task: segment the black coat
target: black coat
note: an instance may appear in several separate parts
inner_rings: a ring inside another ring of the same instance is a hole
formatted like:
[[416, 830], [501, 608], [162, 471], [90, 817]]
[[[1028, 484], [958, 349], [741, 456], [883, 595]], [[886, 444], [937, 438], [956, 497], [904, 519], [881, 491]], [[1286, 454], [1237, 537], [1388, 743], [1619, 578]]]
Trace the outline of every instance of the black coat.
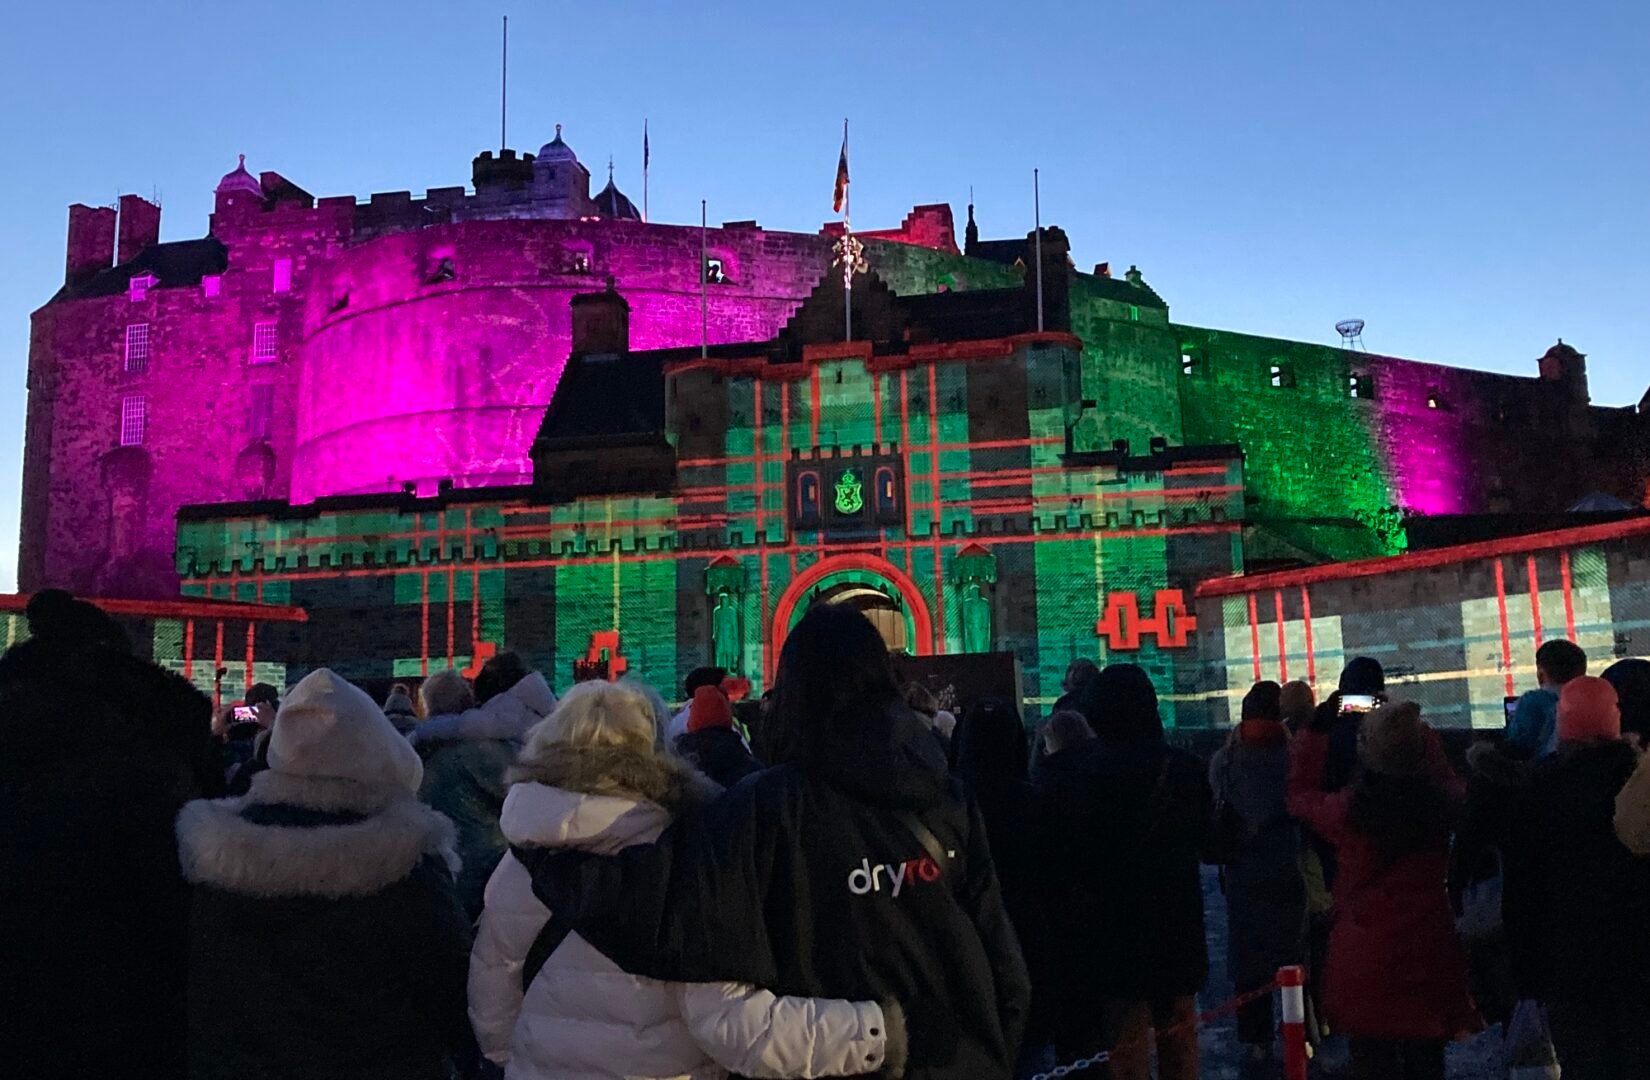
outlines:
[[[1519, 867], [1517, 919], [1506, 924], [1528, 966], [1523, 971], [1545, 997], [1615, 1001], [1650, 999], [1650, 940], [1643, 931], [1650, 923], [1650, 860], [1634, 856], [1618, 841], [1613, 824], [1615, 797], [1636, 766], [1636, 755], [1626, 743], [1561, 744], [1558, 752], [1518, 774], [1502, 772], [1500, 805], [1492, 805], [1503, 823], [1500, 839], [1510, 865]], [[1476, 754], [1473, 761], [1482, 767], [1490, 758]]]
[[1204, 767], [1195, 757], [1151, 740], [1113, 747], [1094, 742], [1053, 755], [1039, 764], [1037, 781], [1059, 826], [1051, 830], [1048, 857], [1051, 876], [1047, 896], [1050, 953], [1061, 997], [1135, 999], [1194, 994], [1202, 988], [1208, 973], [1200, 867], [1201, 853], [1209, 846], [1212, 800]]
[[745, 746], [739, 735], [729, 727], [711, 727], [681, 735], [676, 740], [677, 752], [692, 763], [706, 776], [723, 788], [731, 788], [745, 777], [760, 770], [762, 766]]
[[108, 648], [64, 648], [39, 639], [13, 647], [0, 661], [0, 1046], [6, 1072], [19, 1077], [180, 1076], [184, 1058], [188, 890], [180, 874], [172, 823], [184, 802], [221, 789], [208, 700], [180, 677]]
[[[891, 713], [875, 738], [837, 743], [828, 760], [770, 768], [733, 789], [700, 814], [682, 818], [656, 845], [631, 848], [615, 858], [548, 857], [533, 864], [536, 891], [552, 910], [565, 911], [579, 932], [627, 971], [678, 981], [745, 981], [781, 994], [899, 1002], [907, 1012], [911, 1080], [1009, 1077], [1027, 1014], [1029, 991], [1024, 964], [1006, 911], [979, 811], [947, 776], [932, 739], [909, 712]], [[936, 866], [905, 815], [921, 821], [943, 847], [945, 866]]]
[[260, 802], [280, 774], [261, 773], [247, 799], [192, 803], [179, 818], [180, 854], [194, 890], [189, 949], [189, 1077], [198, 1080], [446, 1080], [451, 1062], [474, 1056], [464, 1003], [471, 929], [452, 891], [452, 825], [409, 797], [376, 812], [308, 809], [285, 802]]

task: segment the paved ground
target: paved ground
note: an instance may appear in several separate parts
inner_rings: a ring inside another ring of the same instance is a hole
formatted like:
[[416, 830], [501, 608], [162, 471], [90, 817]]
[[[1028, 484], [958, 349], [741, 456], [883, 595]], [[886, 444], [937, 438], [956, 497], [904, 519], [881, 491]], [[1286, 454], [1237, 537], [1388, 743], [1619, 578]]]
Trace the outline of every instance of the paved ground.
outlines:
[[[1236, 1037], [1235, 1017], [1226, 1016], [1207, 1026], [1200, 1034], [1204, 1080], [1280, 1080], [1281, 1065], [1259, 1074], [1245, 1072], [1242, 1067], [1242, 1048]], [[1234, 993], [1226, 971], [1226, 912], [1224, 899], [1218, 888], [1218, 876], [1213, 868], [1204, 868], [1205, 907], [1211, 967], [1210, 983], [1200, 1001], [1201, 1008], [1207, 1010], [1231, 998]], [[1448, 1077], [1452, 1080], [1501, 1080], [1505, 1073], [1499, 1066], [1499, 1027], [1473, 1039], [1450, 1048]], [[1314, 1076], [1329, 1079], [1345, 1073], [1333, 1068], [1336, 1047], [1331, 1046], [1324, 1059], [1314, 1064]]]

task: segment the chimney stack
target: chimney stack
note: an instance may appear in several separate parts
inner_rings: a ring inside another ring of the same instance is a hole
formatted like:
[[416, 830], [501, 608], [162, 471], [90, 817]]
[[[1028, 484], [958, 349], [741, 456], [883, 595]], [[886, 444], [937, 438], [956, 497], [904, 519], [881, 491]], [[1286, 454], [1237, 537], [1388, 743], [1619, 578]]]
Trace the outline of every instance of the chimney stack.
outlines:
[[616, 292], [614, 278], [609, 275], [606, 289], [601, 292], [576, 295], [571, 300], [572, 332], [572, 354], [621, 354], [629, 352], [628, 327], [630, 307], [624, 297]]
[[108, 207], [92, 207], [79, 203], [69, 206], [69, 221], [66, 254], [66, 284], [83, 280], [112, 265], [115, 251], [116, 229], [116, 210]]
[[119, 238], [116, 263], [124, 264], [135, 257], [145, 248], [159, 241], [160, 207], [136, 195], [126, 194], [119, 197]]

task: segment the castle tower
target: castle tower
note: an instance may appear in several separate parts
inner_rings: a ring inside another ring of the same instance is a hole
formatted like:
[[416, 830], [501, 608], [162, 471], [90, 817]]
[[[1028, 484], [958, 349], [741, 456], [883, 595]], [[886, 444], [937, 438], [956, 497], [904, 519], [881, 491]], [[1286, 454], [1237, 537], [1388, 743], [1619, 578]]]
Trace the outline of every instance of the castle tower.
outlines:
[[590, 175], [572, 150], [562, 139], [561, 124], [556, 124], [554, 139], [542, 147], [533, 161], [534, 183], [534, 199], [549, 211], [546, 216], [560, 218], [578, 218], [595, 212], [589, 191]]

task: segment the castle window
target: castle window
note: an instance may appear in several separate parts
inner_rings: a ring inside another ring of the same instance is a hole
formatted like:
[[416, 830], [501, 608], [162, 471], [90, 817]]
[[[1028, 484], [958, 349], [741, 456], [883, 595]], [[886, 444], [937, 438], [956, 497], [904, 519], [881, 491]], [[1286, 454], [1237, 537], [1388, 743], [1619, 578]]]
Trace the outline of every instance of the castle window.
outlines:
[[251, 363], [272, 363], [278, 358], [278, 341], [277, 328], [275, 322], [260, 322], [254, 325], [251, 355]]
[[221, 292], [221, 275], [210, 274], [202, 276], [201, 283], [203, 294], [206, 298], [217, 298]]
[[1128, 308], [1130, 321], [1139, 321], [1140, 317], [1140, 310], [1138, 305], [1131, 304]]
[[797, 524], [802, 527], [817, 527], [820, 518], [821, 508], [820, 496], [821, 484], [819, 472], [808, 471], [799, 474], [797, 484]]
[[431, 268], [427, 274], [425, 280], [427, 284], [435, 284], [454, 280], [456, 276], [454, 261], [452, 257], [446, 256], [433, 261]]
[[1292, 370], [1282, 365], [1274, 363], [1270, 367], [1270, 385], [1275, 388], [1292, 388], [1297, 384]]
[[129, 279], [128, 288], [129, 300], [133, 302], [143, 301], [146, 297], [148, 289], [154, 285], [157, 279], [153, 274], [138, 274]]
[[1448, 406], [1441, 395], [1438, 390], [1429, 390], [1426, 401], [1428, 410], [1448, 411]]
[[288, 258], [277, 258], [273, 263], [272, 291], [276, 293], [285, 293], [291, 291], [292, 281], [292, 260]]
[[705, 259], [704, 270], [704, 279], [707, 284], [717, 285], [727, 283], [727, 279], [724, 261], [720, 257], [710, 256]]
[[1195, 353], [1183, 351], [1181, 355], [1181, 368], [1183, 376], [1194, 376], [1201, 373], [1201, 368]]
[[899, 509], [898, 492], [894, 470], [886, 465], [876, 468], [874, 476], [874, 489], [873, 494], [877, 521], [882, 524], [899, 524]]
[[146, 397], [142, 395], [130, 395], [122, 398], [120, 433], [120, 445], [124, 447], [129, 446], [141, 446], [144, 442], [146, 431]]
[[1373, 377], [1366, 373], [1355, 372], [1348, 376], [1348, 393], [1350, 397], [1363, 400], [1372, 400], [1375, 396], [1375, 387]]
[[124, 371], [131, 373], [141, 373], [146, 372], [150, 353], [149, 323], [128, 324], [125, 329], [124, 352]]
[[271, 437], [275, 387], [271, 384], [259, 384], [251, 387], [251, 396], [249, 414], [249, 436], [253, 439], [267, 440]]

